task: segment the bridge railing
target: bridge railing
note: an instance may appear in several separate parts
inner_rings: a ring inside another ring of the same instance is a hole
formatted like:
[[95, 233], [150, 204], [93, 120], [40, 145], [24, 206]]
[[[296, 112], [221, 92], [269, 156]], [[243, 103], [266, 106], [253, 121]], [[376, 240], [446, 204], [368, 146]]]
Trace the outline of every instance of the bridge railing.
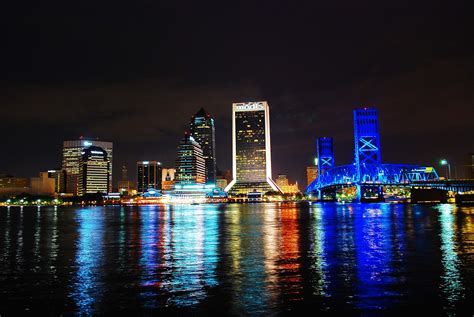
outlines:
[[327, 170], [309, 185], [306, 192], [311, 193], [332, 186], [344, 186], [370, 184], [396, 185], [409, 184], [418, 181], [434, 181], [440, 179], [434, 167], [425, 167], [416, 165], [400, 164], [361, 164], [358, 172], [355, 164], [337, 166]]

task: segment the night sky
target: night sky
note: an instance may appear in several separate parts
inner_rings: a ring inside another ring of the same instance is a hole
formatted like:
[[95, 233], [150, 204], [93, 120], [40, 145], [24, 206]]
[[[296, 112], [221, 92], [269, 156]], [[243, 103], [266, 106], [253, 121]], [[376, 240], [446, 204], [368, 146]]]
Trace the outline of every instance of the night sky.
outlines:
[[332, 1], [250, 1], [223, 1], [205, 4], [201, 1], [62, 1], [15, 2], [1, 8], [2, 42], [0, 68], [1, 142], [0, 173], [29, 177], [41, 171], [60, 167], [62, 141], [83, 136], [114, 142], [114, 179], [118, 180], [120, 166], [126, 164], [133, 179], [136, 160], [160, 160], [167, 166], [174, 166], [177, 145], [189, 123], [190, 117], [203, 106], [216, 120], [217, 162], [220, 170], [231, 169], [231, 103], [266, 100], [270, 105], [273, 174], [287, 174], [291, 180], [305, 184], [305, 169], [315, 157], [315, 138], [321, 136], [333, 136], [335, 141], [336, 165], [352, 162], [353, 141], [352, 108], [368, 105], [378, 107], [381, 127], [382, 160], [387, 163], [415, 163], [438, 166], [439, 158], [447, 158], [461, 175], [463, 156], [474, 149], [474, 25], [471, 7], [450, 0], [436, 7], [431, 0], [415, 6], [412, 2], [377, 2], [353, 1], [331, 5]]

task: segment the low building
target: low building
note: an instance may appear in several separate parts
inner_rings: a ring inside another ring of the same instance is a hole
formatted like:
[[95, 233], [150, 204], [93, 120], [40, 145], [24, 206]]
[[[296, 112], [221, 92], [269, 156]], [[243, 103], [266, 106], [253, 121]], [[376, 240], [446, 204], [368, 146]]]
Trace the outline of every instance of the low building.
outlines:
[[9, 175], [2, 175], [0, 178], [0, 196], [6, 196], [15, 195], [23, 193], [29, 193], [30, 191], [29, 182], [29, 178], [24, 178], [16, 177]]
[[50, 177], [50, 173], [48, 172], [41, 172], [40, 174], [39, 172], [39, 177], [35, 177], [31, 178], [30, 182], [31, 190], [31, 194], [35, 195], [39, 195], [52, 196], [56, 193], [57, 193], [56, 188], [56, 179], [52, 177]]
[[277, 185], [281, 190], [284, 194], [296, 194], [300, 193], [300, 191], [298, 187], [298, 183], [297, 182], [294, 184], [290, 184], [286, 175], [278, 175], [276, 182]]
[[223, 190], [227, 187], [228, 183], [227, 179], [223, 178], [220, 178], [218, 175], [218, 178], [216, 180], [216, 187]]

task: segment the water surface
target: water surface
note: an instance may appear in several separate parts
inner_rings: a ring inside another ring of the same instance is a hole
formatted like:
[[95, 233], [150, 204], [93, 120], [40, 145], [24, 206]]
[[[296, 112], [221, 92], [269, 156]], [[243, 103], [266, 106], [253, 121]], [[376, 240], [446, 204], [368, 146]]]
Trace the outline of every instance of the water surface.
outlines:
[[311, 311], [319, 314], [394, 315], [416, 309], [434, 311], [444, 315], [465, 314], [471, 317], [474, 311], [474, 208], [449, 205], [347, 204], [321, 203], [312, 204], [226, 204], [222, 205], [58, 208], [0, 207], [0, 315], [47, 312], [55, 314], [91, 314], [123, 312], [134, 314], [175, 313], [214, 313], [264, 315]]

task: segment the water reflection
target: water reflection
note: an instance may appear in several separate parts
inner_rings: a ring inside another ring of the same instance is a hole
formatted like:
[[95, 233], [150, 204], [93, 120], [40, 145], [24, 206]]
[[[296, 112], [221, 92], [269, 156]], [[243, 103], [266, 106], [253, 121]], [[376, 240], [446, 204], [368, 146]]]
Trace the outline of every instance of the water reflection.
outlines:
[[[392, 265], [394, 257], [393, 250], [393, 242], [391, 230], [391, 225], [392, 221], [391, 216], [392, 211], [390, 205], [384, 204], [364, 207], [355, 217], [355, 238], [356, 248], [358, 285], [357, 290], [357, 306], [363, 309], [385, 309], [394, 304], [398, 295], [393, 286], [398, 282], [397, 278], [394, 274], [396, 271]], [[395, 237], [399, 234], [395, 233]]]
[[51, 307], [56, 313], [106, 314], [124, 310], [132, 314], [183, 313], [209, 314], [215, 312], [238, 315], [275, 314], [309, 310], [337, 315], [355, 311], [363, 315], [399, 312], [406, 308], [432, 308], [448, 314], [472, 312], [474, 272], [473, 244], [474, 238], [474, 209], [443, 205], [438, 206], [375, 204], [315, 204], [308, 206], [293, 204], [230, 204], [224, 205], [61, 208], [21, 208], [0, 209], [0, 314], [19, 315], [27, 310], [43, 312]]
[[457, 227], [454, 216], [455, 209], [450, 205], [446, 204], [438, 207], [439, 209], [439, 219], [441, 230], [440, 234], [441, 242], [441, 249], [443, 269], [442, 281], [440, 286], [447, 304], [446, 308], [450, 311], [454, 309], [456, 304], [463, 296], [463, 292], [464, 290], [459, 269], [460, 263], [458, 256], [458, 247], [455, 238], [455, 232], [457, 232]]
[[78, 235], [76, 261], [77, 272], [72, 292], [72, 297], [80, 312], [91, 315], [94, 311], [94, 305], [99, 302], [102, 291], [101, 283], [102, 271], [101, 269], [103, 253], [102, 254], [104, 227], [104, 210], [99, 207], [80, 209], [76, 211], [76, 219], [78, 226]]
[[216, 236], [218, 235], [217, 228], [217, 210], [213, 208], [199, 206], [199, 208], [177, 208], [172, 211], [171, 216], [172, 221], [170, 250], [172, 259], [168, 266], [171, 268], [171, 275], [169, 287], [170, 297], [168, 302], [172, 305], [183, 306], [187, 306], [196, 305], [206, 297], [206, 289], [216, 285], [215, 269], [217, 254], [216, 254], [218, 243]]
[[231, 282], [233, 284], [232, 291], [231, 313], [240, 315], [246, 312], [261, 313], [268, 311], [270, 309], [269, 304], [270, 293], [266, 290], [267, 282], [267, 277], [265, 269], [265, 260], [263, 232], [264, 224], [264, 218], [257, 205], [242, 206], [240, 205], [234, 205], [226, 214], [227, 218], [226, 222], [230, 224], [230, 234], [225, 241], [227, 250], [231, 256], [232, 261]]

